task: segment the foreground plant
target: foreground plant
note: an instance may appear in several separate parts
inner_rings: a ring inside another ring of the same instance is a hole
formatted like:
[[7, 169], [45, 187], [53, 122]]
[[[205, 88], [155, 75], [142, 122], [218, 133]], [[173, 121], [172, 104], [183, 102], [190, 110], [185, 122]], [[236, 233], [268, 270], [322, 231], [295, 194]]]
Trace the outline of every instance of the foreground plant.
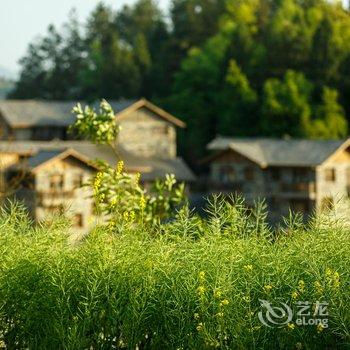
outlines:
[[[10, 349], [191, 349], [348, 349], [350, 345], [350, 312], [349, 275], [350, 257], [349, 228], [335, 223], [326, 225], [314, 224], [297, 227], [293, 224], [288, 228], [288, 235], [282, 233], [273, 240], [269, 238], [270, 230], [261, 223], [265, 220], [262, 213], [259, 218], [251, 217], [249, 212], [242, 212], [241, 202], [226, 202], [222, 199], [211, 200], [209, 217], [201, 219], [184, 208], [174, 220], [158, 225], [165, 234], [154, 235], [154, 228], [138, 222], [125, 226], [121, 234], [116, 235], [105, 227], [100, 226], [75, 247], [68, 243], [68, 225], [62, 222], [43, 227], [32, 227], [22, 209], [13, 208], [0, 216], [0, 341]], [[326, 317], [323, 323], [300, 324], [298, 314], [302, 305], [308, 305], [306, 320], [314, 318], [314, 314]], [[285, 322], [280, 311], [281, 301], [293, 312], [293, 317]], [[271, 317], [277, 324], [270, 323]]]
[[114, 111], [106, 101], [102, 100], [98, 113], [92, 108], [87, 105], [84, 109], [79, 103], [72, 109], [77, 118], [75, 122], [70, 129], [75, 132], [80, 136], [97, 144], [103, 145], [107, 145], [112, 149], [116, 156], [116, 164], [115, 168], [103, 161], [98, 161], [99, 171], [94, 178], [90, 181], [89, 185], [93, 187], [95, 204], [98, 213], [106, 216], [110, 218], [110, 224], [123, 221], [140, 221], [154, 224], [171, 217], [174, 213], [176, 208], [180, 206], [185, 200], [185, 188], [183, 183], [179, 184], [176, 180], [174, 175], [166, 175], [165, 180], [158, 180], [154, 182], [149, 190], [146, 190], [140, 182], [140, 174], [130, 174], [125, 171], [123, 162], [119, 156], [117, 140], [120, 130]]

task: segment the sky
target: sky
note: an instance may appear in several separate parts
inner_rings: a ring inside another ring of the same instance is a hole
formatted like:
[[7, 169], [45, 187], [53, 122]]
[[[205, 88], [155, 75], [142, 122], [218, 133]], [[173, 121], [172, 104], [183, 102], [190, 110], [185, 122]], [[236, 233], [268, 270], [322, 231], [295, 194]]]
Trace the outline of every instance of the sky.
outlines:
[[[18, 60], [25, 54], [28, 43], [32, 41], [36, 36], [45, 34], [48, 25], [52, 23], [59, 26], [66, 20], [68, 14], [72, 8], [76, 8], [79, 20], [83, 21], [91, 11], [101, 0], [0, 0], [0, 71], [7, 70], [11, 72], [18, 72], [19, 68], [18, 64]], [[126, 4], [132, 4], [135, 0], [104, 0], [103, 2], [111, 6], [116, 9]], [[158, 2], [163, 9], [167, 7], [169, 0], [158, 0]]]

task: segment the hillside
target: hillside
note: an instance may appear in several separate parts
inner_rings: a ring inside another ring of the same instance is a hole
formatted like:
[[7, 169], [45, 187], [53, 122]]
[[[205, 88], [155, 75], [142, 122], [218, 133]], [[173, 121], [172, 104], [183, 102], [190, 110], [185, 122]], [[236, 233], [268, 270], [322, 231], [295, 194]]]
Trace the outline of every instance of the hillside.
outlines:
[[7, 93], [12, 90], [14, 86], [14, 82], [10, 80], [0, 77], [0, 99], [2, 99], [6, 98]]

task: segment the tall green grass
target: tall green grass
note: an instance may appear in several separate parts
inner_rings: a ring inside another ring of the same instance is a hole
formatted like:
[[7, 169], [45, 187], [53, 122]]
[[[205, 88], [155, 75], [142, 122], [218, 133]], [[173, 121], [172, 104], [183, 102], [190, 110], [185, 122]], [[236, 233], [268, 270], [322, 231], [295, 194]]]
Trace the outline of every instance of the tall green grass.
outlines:
[[[186, 209], [182, 209], [175, 220], [152, 229], [130, 222], [97, 228], [83, 240], [75, 244], [68, 243], [68, 223], [61, 221], [34, 229], [21, 208], [16, 208], [0, 217], [0, 341], [10, 349], [111, 349], [116, 348], [141, 349], [347, 349], [350, 345], [350, 231], [343, 223], [329, 218], [313, 219], [305, 227], [298, 217], [289, 217], [288, 225], [275, 231], [270, 230], [265, 221], [264, 210], [260, 206], [248, 213], [239, 203], [234, 205], [214, 199], [206, 221], [194, 216]], [[280, 328], [268, 328], [258, 320], [258, 314], [262, 309], [259, 299], [275, 302], [282, 301], [292, 306], [298, 301], [328, 301], [329, 327], [322, 329], [312, 326], [297, 326], [292, 322]]]

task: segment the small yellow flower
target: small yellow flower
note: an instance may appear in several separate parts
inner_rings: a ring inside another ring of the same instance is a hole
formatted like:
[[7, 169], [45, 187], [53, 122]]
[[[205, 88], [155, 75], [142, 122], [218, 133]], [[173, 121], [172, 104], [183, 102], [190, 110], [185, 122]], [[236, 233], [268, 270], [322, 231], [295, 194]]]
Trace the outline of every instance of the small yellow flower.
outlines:
[[200, 314], [196, 313], [194, 315], [194, 319], [198, 320], [200, 316], [198, 315]]
[[245, 296], [242, 298], [245, 302], [249, 303], [251, 301], [250, 296]]
[[322, 285], [319, 281], [315, 281], [314, 283], [314, 287], [317, 293], [319, 294], [323, 294], [324, 290]]
[[339, 288], [340, 286], [340, 277], [339, 273], [335, 271], [333, 275], [333, 287], [335, 288]]
[[293, 299], [297, 299], [299, 295], [299, 293], [295, 291], [294, 290], [291, 294], [291, 296]]
[[305, 282], [302, 280], [301, 279], [298, 283], [298, 288], [301, 293], [304, 292], [305, 288]]
[[221, 301], [220, 304], [222, 306], [227, 306], [229, 304], [229, 300], [227, 299], [225, 299]]
[[116, 222], [112, 221], [110, 221], [108, 225], [108, 228], [111, 229], [115, 228], [116, 226]]
[[219, 290], [216, 290], [214, 293], [214, 297], [218, 299], [221, 298], [222, 294], [223, 293]]
[[124, 167], [124, 163], [121, 159], [121, 161], [118, 161], [117, 166], [117, 173], [120, 174], [122, 173]]
[[198, 276], [199, 280], [203, 281], [205, 278], [205, 273], [206, 272], [203, 271], [199, 272]]
[[125, 221], [128, 221], [129, 219], [129, 212], [125, 211], [123, 214], [123, 217]]
[[197, 291], [199, 295], [203, 295], [205, 292], [205, 287], [203, 286], [199, 286], [197, 289]]
[[263, 288], [266, 293], [269, 293], [272, 289], [273, 288], [272, 285], [265, 285], [264, 288]]
[[295, 329], [295, 324], [293, 323], [288, 323], [287, 325], [288, 329], [293, 330]]
[[335, 288], [339, 288], [340, 286], [340, 276], [338, 272], [336, 271], [334, 271], [329, 268], [327, 268], [325, 272], [327, 284], [331, 287]]
[[253, 266], [251, 265], [245, 265], [244, 267], [248, 272], [249, 270], [249, 272], [253, 270]]
[[98, 172], [95, 178], [93, 188], [94, 186], [94, 191], [97, 192], [98, 192], [99, 189], [101, 185], [102, 173], [100, 172]]
[[220, 318], [224, 316], [224, 313], [222, 312], [220, 312], [215, 315]]
[[317, 332], [320, 333], [324, 330], [325, 327], [324, 327], [322, 323], [319, 323], [317, 326]]
[[115, 198], [113, 198], [110, 203], [110, 207], [113, 208], [115, 207], [117, 203], [117, 199]]
[[303, 348], [302, 343], [299, 342], [295, 344], [295, 348], [298, 350], [302, 350]]
[[140, 198], [139, 207], [140, 205], [140, 210], [143, 211], [144, 211], [144, 210], [146, 207], [146, 201], [144, 196], [142, 195]]
[[199, 323], [196, 328], [198, 332], [201, 332], [203, 329], [203, 323]]
[[135, 177], [135, 181], [136, 185], [139, 184], [141, 178], [141, 174], [139, 173], [137, 173]]

